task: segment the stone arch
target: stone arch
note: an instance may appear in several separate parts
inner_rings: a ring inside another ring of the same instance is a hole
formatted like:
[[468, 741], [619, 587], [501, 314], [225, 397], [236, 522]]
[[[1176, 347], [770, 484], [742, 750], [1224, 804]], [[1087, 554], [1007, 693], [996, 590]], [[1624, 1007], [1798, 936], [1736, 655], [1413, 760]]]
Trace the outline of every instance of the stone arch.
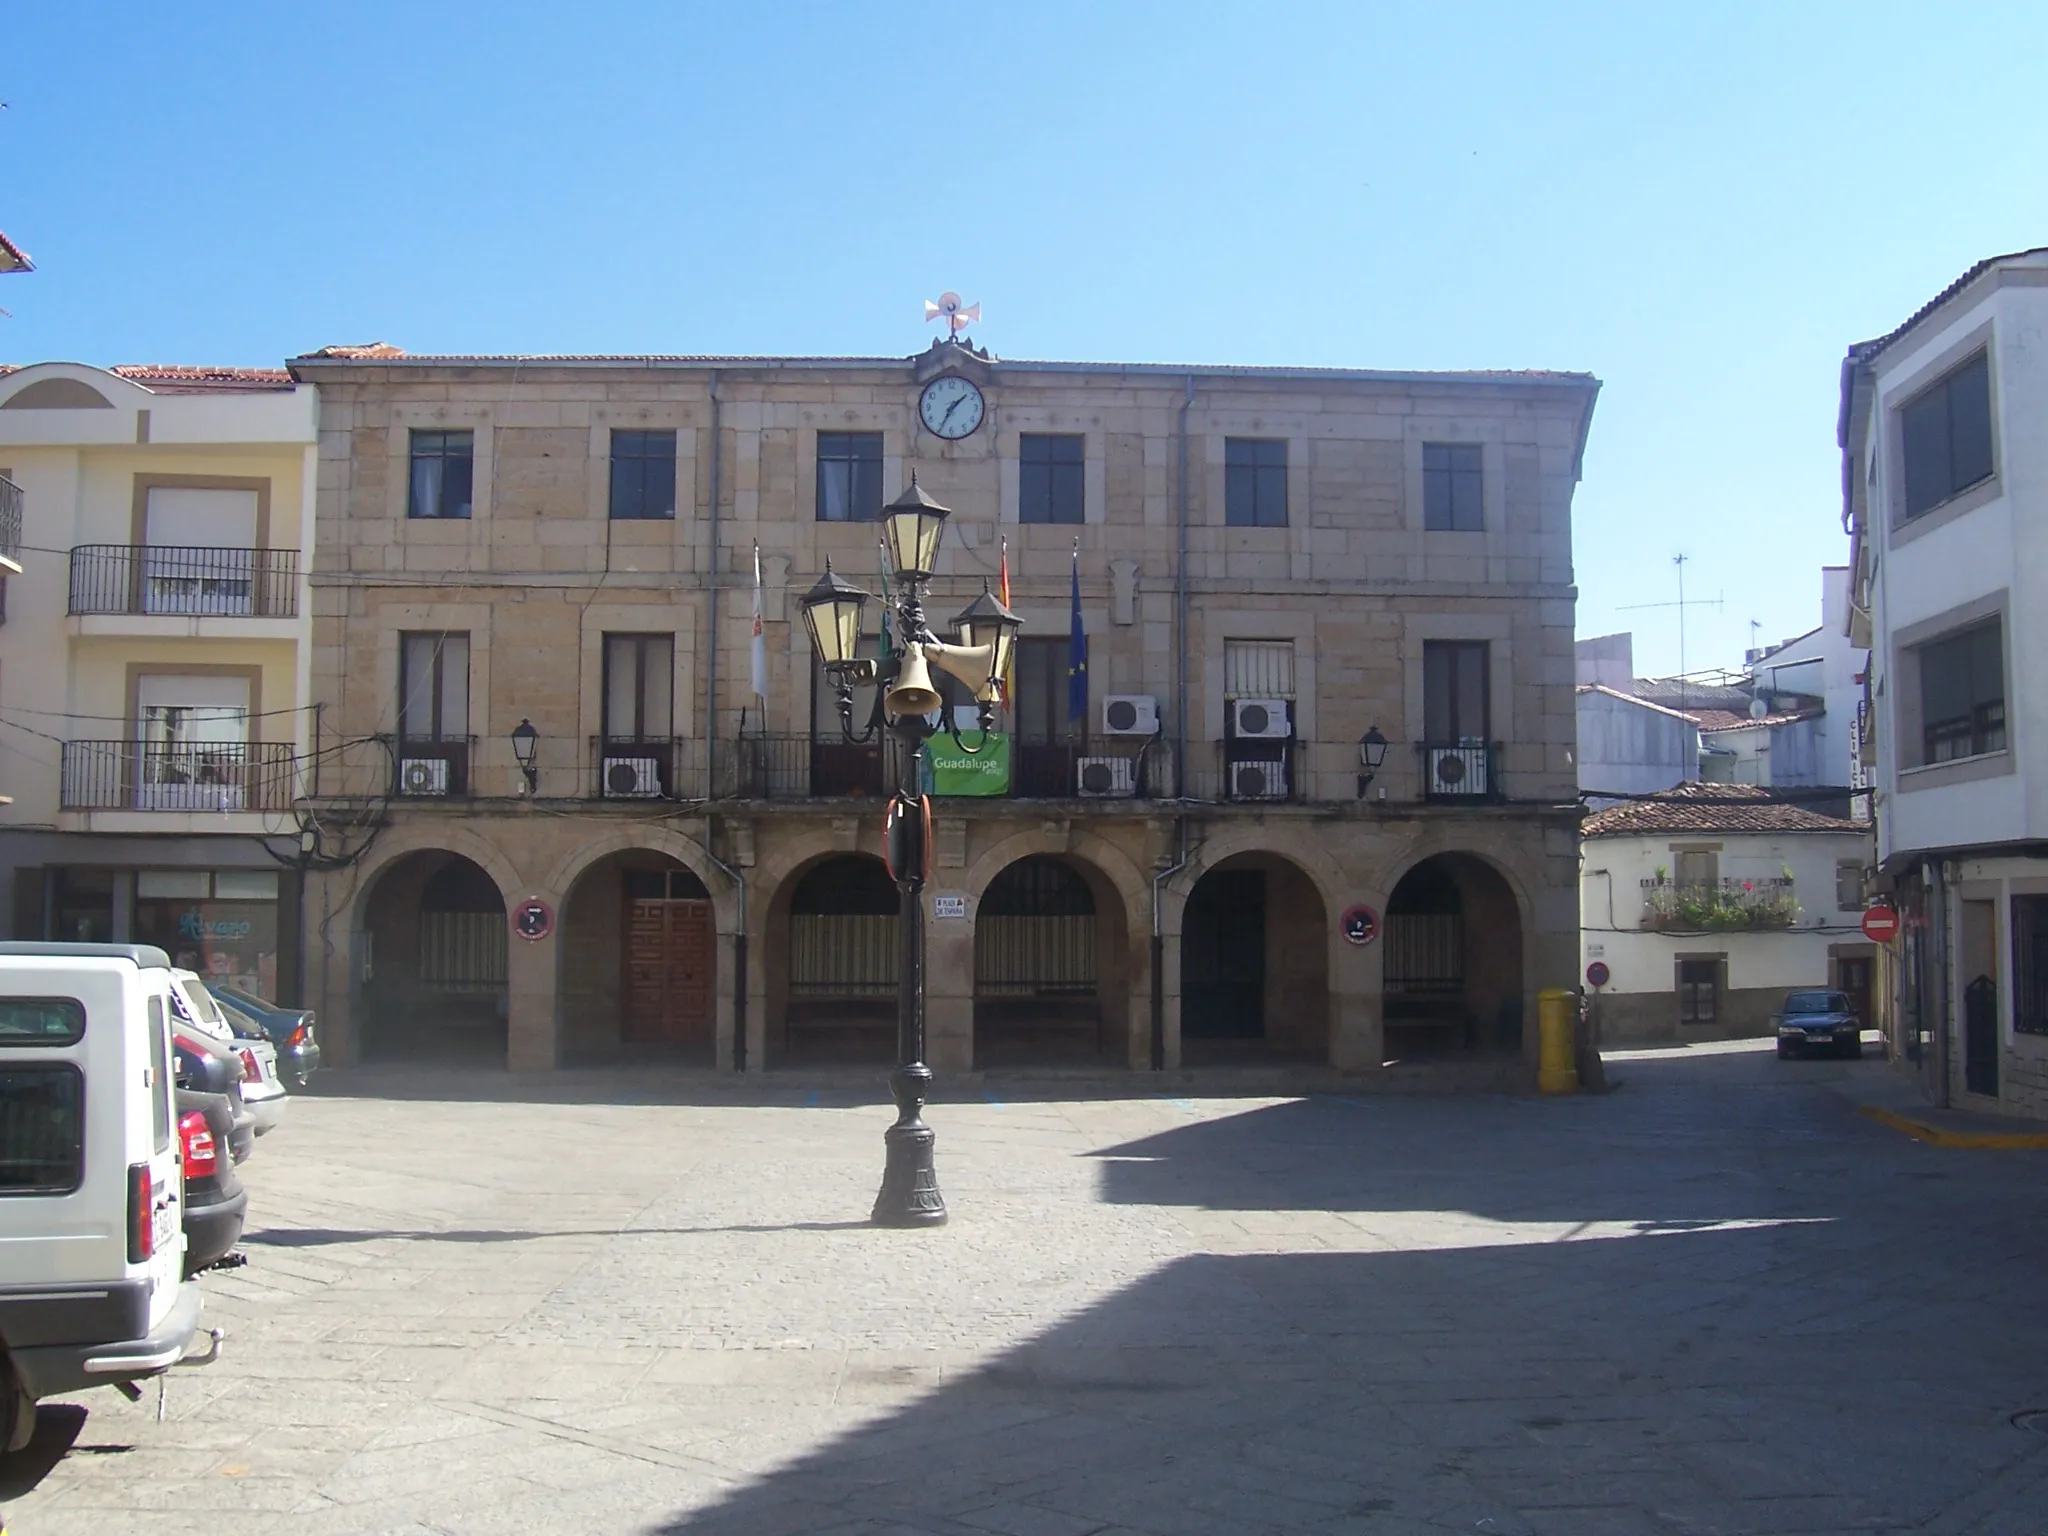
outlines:
[[1239, 845], [1222, 851], [1211, 845], [1174, 906], [1179, 1056], [1184, 1066], [1250, 1064], [1276, 1060], [1330, 1062], [1336, 1051], [1331, 933], [1335, 912], [1328, 868], [1318, 875], [1294, 848], [1274, 845], [1280, 840], [1256, 836], [1231, 840]]
[[476, 859], [444, 847], [428, 846], [397, 851], [382, 861], [357, 894], [351, 996], [352, 1033], [360, 1055], [366, 1059], [435, 1060], [500, 1065], [508, 1058], [510, 996], [508, 903], [499, 880]]
[[742, 931], [745, 915], [740, 908], [738, 886], [713, 862], [700, 843], [668, 827], [642, 825], [616, 828], [582, 842], [556, 865], [547, 878], [545, 890], [566, 898], [584, 872], [600, 860], [619, 853], [642, 851], [664, 854], [693, 872], [711, 896], [719, 934], [729, 935]]
[[1340, 868], [1317, 839], [1256, 824], [1229, 827], [1204, 838], [1181, 869], [1162, 887], [1161, 928], [1167, 935], [1178, 935], [1185, 902], [1202, 875], [1223, 861], [1245, 854], [1265, 854], [1292, 862], [1314, 884], [1325, 908], [1333, 915], [1349, 903], [1345, 894], [1350, 887]]
[[[801, 857], [785, 860], [779, 878], [765, 893], [764, 948], [783, 962], [767, 967], [764, 1003], [764, 1064], [845, 1063], [884, 1065], [894, 1061], [896, 1012], [896, 895], [880, 856], [865, 849], [833, 846], [807, 849]], [[818, 890], [807, 886], [820, 872], [843, 864], [843, 878]], [[814, 898], [826, 910], [798, 912], [799, 897]]]
[[715, 1066], [730, 1035], [730, 1008], [720, 996], [721, 960], [716, 903], [701, 875], [668, 848], [647, 846], [654, 840], [630, 836], [602, 838], [559, 866], [571, 870], [560, 905], [556, 1006], [561, 1056], [575, 1062], [647, 1057], [696, 1066]]
[[1108, 840], [1088, 831], [1066, 832], [1040, 827], [1019, 831], [995, 843], [969, 865], [960, 883], [976, 904], [996, 875], [1019, 859], [1036, 854], [1070, 856], [1093, 866], [1111, 883], [1124, 910], [1126, 922], [1132, 932], [1149, 932], [1150, 882], [1122, 850]]
[[981, 1067], [1121, 1064], [1131, 1059], [1133, 949], [1125, 894], [1102, 868], [1081, 854], [1059, 849], [1024, 853], [988, 877], [976, 894], [968, 962], [973, 1061]]
[[374, 860], [354, 868], [355, 882], [349, 894], [349, 904], [359, 911], [363, 899], [390, 865], [412, 853], [437, 851], [458, 854], [483, 869], [493, 878], [508, 909], [533, 892], [504, 853], [488, 839], [460, 825], [422, 823], [392, 829], [373, 845]]
[[1382, 1018], [1386, 1053], [1390, 1059], [1446, 1053], [1522, 1054], [1534, 1036], [1529, 964], [1531, 914], [1525, 890], [1500, 859], [1453, 845], [1406, 858], [1383, 900], [1383, 969]]

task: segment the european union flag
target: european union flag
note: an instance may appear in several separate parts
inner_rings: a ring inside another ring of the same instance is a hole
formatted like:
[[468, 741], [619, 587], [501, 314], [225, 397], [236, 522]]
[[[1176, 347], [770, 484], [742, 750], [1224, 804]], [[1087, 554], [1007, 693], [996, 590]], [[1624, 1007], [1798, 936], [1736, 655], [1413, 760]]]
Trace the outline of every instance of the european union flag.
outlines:
[[1082, 720], [1087, 713], [1088, 695], [1088, 645], [1083, 623], [1078, 573], [1078, 540], [1075, 547], [1072, 572], [1070, 634], [1068, 666], [1068, 718], [1072, 721]]

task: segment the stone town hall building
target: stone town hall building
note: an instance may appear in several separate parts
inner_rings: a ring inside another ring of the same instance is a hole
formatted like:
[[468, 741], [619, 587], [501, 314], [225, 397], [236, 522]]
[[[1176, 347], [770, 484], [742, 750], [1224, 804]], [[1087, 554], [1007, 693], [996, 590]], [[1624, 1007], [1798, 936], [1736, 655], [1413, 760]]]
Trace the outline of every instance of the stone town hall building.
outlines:
[[[916, 477], [953, 511], [928, 608], [940, 628], [1009, 562], [1013, 605], [1026, 622], [1010, 709], [1007, 792], [935, 800], [936, 863], [927, 892], [931, 1058], [937, 1067], [1303, 1061], [1353, 1068], [1440, 1051], [1533, 1061], [1535, 992], [1576, 979], [1577, 909], [1571, 505], [1598, 385], [1591, 376], [1011, 362], [947, 341], [911, 358], [409, 357], [390, 347], [327, 348], [290, 364], [320, 395], [310, 697], [320, 706], [305, 824], [304, 985], [341, 1059], [469, 1050], [525, 1070], [641, 1056], [745, 1069], [891, 1059], [895, 900], [880, 860], [880, 749], [847, 743], [811, 659], [799, 601], [826, 565], [881, 595], [874, 511]], [[1077, 545], [1089, 693], [1079, 719], [1068, 712], [1070, 587]], [[924, 390], [949, 375], [976, 429], [942, 439], [920, 419]], [[754, 549], [759, 544], [767, 662], [765, 706], [751, 685]], [[545, 938], [508, 937], [507, 912], [538, 898], [556, 918]], [[1362, 905], [1379, 919], [1368, 943], [1346, 937], [1340, 917]], [[1360, 744], [1374, 730], [1391, 746], [1368, 784]], [[512, 737], [532, 725], [532, 793]]]

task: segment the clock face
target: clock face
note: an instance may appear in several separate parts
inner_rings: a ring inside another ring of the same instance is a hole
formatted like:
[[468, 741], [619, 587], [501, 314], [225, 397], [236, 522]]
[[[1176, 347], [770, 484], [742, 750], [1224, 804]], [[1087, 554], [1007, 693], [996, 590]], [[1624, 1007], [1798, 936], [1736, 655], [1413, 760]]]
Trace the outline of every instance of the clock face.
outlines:
[[950, 441], [970, 436], [982, 423], [985, 413], [985, 400], [980, 390], [970, 379], [957, 375], [945, 375], [931, 381], [925, 388], [920, 399], [920, 415], [925, 427], [936, 436]]

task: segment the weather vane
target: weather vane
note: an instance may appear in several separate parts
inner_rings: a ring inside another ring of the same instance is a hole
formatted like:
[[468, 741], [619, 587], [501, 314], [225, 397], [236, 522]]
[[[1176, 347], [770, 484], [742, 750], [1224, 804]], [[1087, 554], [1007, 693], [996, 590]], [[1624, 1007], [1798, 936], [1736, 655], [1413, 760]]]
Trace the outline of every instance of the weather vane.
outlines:
[[981, 315], [979, 303], [964, 306], [959, 294], [948, 290], [936, 301], [924, 301], [924, 313], [927, 323], [943, 317], [947, 325], [949, 337], [956, 338], [971, 324], [980, 321]]

